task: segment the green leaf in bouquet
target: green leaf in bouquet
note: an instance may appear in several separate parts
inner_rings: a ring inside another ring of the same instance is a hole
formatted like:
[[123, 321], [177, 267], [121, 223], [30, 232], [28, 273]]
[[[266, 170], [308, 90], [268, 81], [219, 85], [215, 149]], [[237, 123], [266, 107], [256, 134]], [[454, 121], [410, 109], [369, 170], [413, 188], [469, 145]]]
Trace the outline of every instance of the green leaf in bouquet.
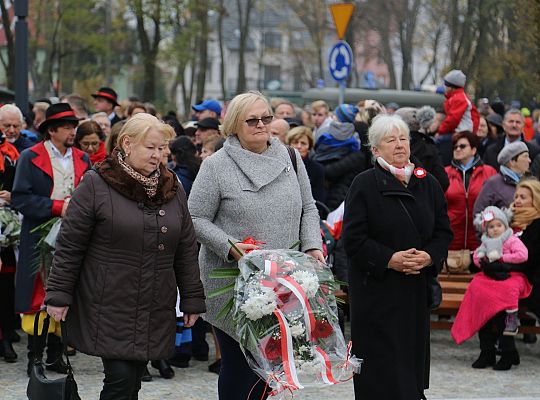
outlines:
[[209, 293], [207, 297], [210, 299], [214, 298], [227, 293], [228, 292], [234, 290], [235, 284], [234, 282], [221, 288], [215, 290]]
[[228, 238], [228, 242], [235, 251], [237, 251], [237, 253], [243, 256], [245, 255], [244, 252], [237, 247], [236, 244], [229, 239]]
[[346, 305], [347, 303], [347, 301], [340, 297], [335, 297], [335, 300], [337, 304]]
[[299, 239], [297, 242], [293, 243], [294, 244], [290, 246], [289, 249], [291, 250], [297, 248], [299, 248], [301, 244], [301, 242]]
[[49, 232], [51, 228], [59, 219], [59, 217], [55, 217], [51, 219], [36, 227], [29, 232], [34, 233], [41, 233], [43, 237], [43, 233], [45, 233], [45, 237], [48, 232]]
[[343, 286], [349, 286], [348, 282], [338, 280], [334, 280], [334, 282], [336, 285]]
[[218, 279], [229, 278], [236, 278], [239, 274], [239, 269], [237, 268], [216, 268], [210, 273], [209, 277], [212, 278]]
[[232, 310], [234, 303], [234, 299], [232, 296], [223, 307], [218, 314], [216, 318], [218, 319], [216, 320], [220, 320], [230, 314]]
[[251, 325], [247, 325], [246, 330], [246, 342], [247, 346], [246, 347], [251, 350], [249, 351], [254, 351], [259, 345], [260, 341], [255, 334], [251, 328]]

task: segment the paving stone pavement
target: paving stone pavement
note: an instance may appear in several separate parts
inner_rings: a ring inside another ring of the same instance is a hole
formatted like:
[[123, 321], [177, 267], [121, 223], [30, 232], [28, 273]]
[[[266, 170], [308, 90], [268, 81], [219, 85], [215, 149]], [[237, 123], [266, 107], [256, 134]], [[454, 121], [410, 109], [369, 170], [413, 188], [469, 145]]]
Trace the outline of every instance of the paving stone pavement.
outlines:
[[[425, 393], [428, 399], [462, 400], [467, 399], [500, 400], [525, 400], [540, 399], [540, 344], [524, 344], [518, 336], [517, 345], [521, 358], [521, 364], [509, 371], [475, 370], [469, 367], [479, 353], [478, 342], [475, 338], [458, 347], [452, 340], [448, 331], [433, 331], [432, 336], [431, 357], [431, 388]], [[164, 399], [185, 400], [200, 400], [217, 399], [217, 375], [207, 371], [207, 362], [192, 361], [189, 369], [175, 369], [176, 375], [172, 380], [165, 380], [159, 377], [157, 370], [150, 368], [154, 381], [143, 384], [139, 397], [140, 400], [160, 400]], [[26, 400], [25, 392], [28, 379], [26, 375], [26, 357], [25, 353], [26, 339], [23, 335], [22, 342], [14, 345], [20, 359], [15, 364], [8, 364], [0, 360], [0, 400]], [[100, 359], [78, 353], [72, 360], [82, 400], [98, 399], [103, 377]], [[351, 381], [341, 385], [317, 390], [307, 390], [293, 397], [297, 400], [335, 398], [341, 400], [354, 400]], [[51, 373], [49, 377], [54, 378], [56, 374]]]

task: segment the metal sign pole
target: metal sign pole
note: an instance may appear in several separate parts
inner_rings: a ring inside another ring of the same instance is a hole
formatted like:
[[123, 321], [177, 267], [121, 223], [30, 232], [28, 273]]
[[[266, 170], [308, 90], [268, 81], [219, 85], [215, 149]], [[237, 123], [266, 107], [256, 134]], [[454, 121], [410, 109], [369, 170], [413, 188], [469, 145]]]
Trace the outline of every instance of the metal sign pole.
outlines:
[[26, 19], [28, 15], [28, 0], [18, 0], [14, 2], [15, 8], [15, 14], [17, 18], [15, 25], [15, 102], [23, 114], [27, 115], [28, 111], [28, 27]]
[[347, 28], [355, 7], [353, 3], [337, 3], [329, 6], [335, 24], [337, 36], [340, 40], [331, 48], [329, 59], [329, 69], [332, 76], [339, 86], [339, 104], [344, 104], [345, 90], [347, 83], [347, 78], [351, 72], [353, 65], [353, 52], [347, 42], [343, 41]]
[[346, 84], [346, 80], [339, 83], [339, 104], [344, 104], [344, 99]]

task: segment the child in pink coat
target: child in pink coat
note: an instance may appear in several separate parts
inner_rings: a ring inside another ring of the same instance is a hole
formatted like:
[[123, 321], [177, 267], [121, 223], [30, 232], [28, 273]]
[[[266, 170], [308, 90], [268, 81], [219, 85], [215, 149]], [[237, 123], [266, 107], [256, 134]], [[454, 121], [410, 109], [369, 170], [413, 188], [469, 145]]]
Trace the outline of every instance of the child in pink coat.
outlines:
[[456, 343], [460, 344], [471, 337], [477, 332], [492, 318], [501, 311], [506, 311], [505, 327], [502, 335], [515, 335], [518, 330], [518, 320], [517, 315], [519, 299], [529, 296], [532, 288], [524, 273], [511, 271], [512, 265], [526, 262], [528, 258], [528, 250], [521, 240], [514, 235], [509, 225], [507, 215], [500, 209], [490, 205], [482, 213], [482, 243], [474, 253], [473, 258], [475, 265], [482, 267], [482, 272], [476, 274], [468, 287], [452, 328], [451, 333]]

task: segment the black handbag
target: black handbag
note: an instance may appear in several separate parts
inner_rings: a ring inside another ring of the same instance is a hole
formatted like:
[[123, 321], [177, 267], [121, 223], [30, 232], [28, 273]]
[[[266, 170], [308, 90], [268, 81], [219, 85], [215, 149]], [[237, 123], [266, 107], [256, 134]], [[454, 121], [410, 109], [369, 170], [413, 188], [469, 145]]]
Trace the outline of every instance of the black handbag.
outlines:
[[78, 394], [78, 390], [76, 382], [73, 375], [73, 371], [66, 350], [67, 337], [66, 324], [61, 321], [61, 327], [63, 351], [61, 352], [65, 355], [68, 368], [67, 376], [52, 380], [47, 378], [44, 373], [46, 364], [43, 361], [43, 354], [50, 321], [50, 316], [47, 314], [43, 322], [42, 334], [38, 336], [39, 319], [41, 312], [36, 315], [34, 322], [34, 337], [33, 335], [35, 357], [31, 364], [30, 377], [27, 388], [27, 396], [29, 400], [81, 400]]

